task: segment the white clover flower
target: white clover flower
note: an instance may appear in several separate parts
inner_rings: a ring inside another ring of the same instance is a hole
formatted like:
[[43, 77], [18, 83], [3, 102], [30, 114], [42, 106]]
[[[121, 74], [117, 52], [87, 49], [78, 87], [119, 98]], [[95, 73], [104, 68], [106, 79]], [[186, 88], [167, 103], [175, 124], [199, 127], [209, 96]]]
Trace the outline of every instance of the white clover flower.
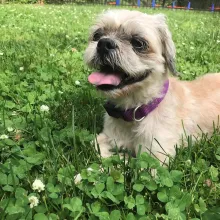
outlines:
[[22, 71], [24, 70], [24, 67], [20, 67], [19, 70]]
[[67, 34], [66, 37], [68, 40], [70, 38]]
[[37, 179], [36, 178], [32, 185], [32, 189], [34, 190], [38, 190], [36, 191], [40, 192], [45, 190], [45, 186], [41, 180]]
[[14, 129], [15, 128], [9, 127], [7, 128], [8, 132], [12, 132]]
[[75, 83], [75, 85], [80, 85], [80, 81], [76, 80]]
[[0, 51], [0, 56], [3, 56], [5, 54], [1, 52]]
[[48, 112], [49, 111], [49, 107], [47, 105], [43, 105], [40, 107], [40, 111], [44, 112]]
[[192, 46], [189, 48], [192, 50], [194, 50], [194, 47]]
[[16, 116], [17, 114], [16, 110], [15, 112], [14, 110], [11, 114], [12, 116]]
[[80, 183], [82, 179], [81, 174], [78, 174], [74, 176], [74, 182], [76, 185]]
[[59, 94], [63, 94], [63, 92], [59, 90], [58, 92]]
[[87, 171], [88, 171], [92, 172], [94, 169], [93, 170], [90, 166], [88, 169], [87, 167]]
[[36, 207], [39, 203], [39, 201], [37, 197], [35, 196], [30, 196], [28, 199], [30, 203], [30, 208]]
[[219, 44], [220, 42], [220, 40], [217, 40], [217, 44]]
[[190, 166], [191, 164], [191, 160], [189, 159], [185, 162], [187, 166]]
[[10, 138], [7, 136], [9, 135], [4, 134], [0, 136], [0, 138], [1, 140]]

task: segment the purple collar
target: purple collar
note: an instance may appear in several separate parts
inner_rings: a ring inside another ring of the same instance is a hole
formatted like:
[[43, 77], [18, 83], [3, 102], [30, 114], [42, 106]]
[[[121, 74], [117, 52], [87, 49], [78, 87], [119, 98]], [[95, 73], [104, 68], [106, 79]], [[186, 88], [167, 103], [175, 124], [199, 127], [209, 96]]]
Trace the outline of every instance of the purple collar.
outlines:
[[153, 99], [150, 103], [141, 105], [142, 106], [138, 106], [135, 108], [133, 108], [125, 110], [118, 108], [113, 104], [109, 102], [107, 102], [104, 106], [105, 109], [109, 115], [115, 118], [121, 118], [126, 121], [128, 122], [137, 121], [141, 121], [151, 112], [155, 109], [157, 108], [160, 103], [164, 98], [167, 93], [169, 86], [169, 80], [167, 80], [164, 84], [161, 93], [162, 96], [158, 98]]

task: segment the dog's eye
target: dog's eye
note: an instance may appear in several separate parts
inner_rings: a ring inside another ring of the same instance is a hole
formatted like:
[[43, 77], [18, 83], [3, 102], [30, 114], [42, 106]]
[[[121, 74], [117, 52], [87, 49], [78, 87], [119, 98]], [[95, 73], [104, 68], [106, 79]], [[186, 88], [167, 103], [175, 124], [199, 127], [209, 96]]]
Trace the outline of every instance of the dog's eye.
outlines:
[[142, 51], [146, 49], [147, 48], [147, 44], [146, 41], [145, 41], [142, 39], [136, 38], [132, 38], [131, 41], [131, 43], [134, 49], [138, 51]]
[[97, 41], [101, 38], [103, 34], [99, 31], [98, 31], [94, 33], [93, 37], [93, 41]]

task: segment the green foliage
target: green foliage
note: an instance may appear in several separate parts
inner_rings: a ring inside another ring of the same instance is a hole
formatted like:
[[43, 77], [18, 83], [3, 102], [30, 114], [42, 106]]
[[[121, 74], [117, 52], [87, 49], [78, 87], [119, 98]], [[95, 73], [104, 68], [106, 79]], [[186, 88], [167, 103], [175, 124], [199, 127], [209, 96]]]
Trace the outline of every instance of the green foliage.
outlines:
[[[220, 189], [219, 179], [220, 165], [220, 132], [217, 125], [211, 138], [203, 134], [201, 139], [192, 144], [191, 137], [187, 138], [189, 148], [178, 148], [176, 159], [170, 159], [171, 163], [168, 168], [161, 167], [158, 161], [146, 153], [141, 154], [136, 158], [129, 158], [127, 163], [117, 155], [102, 160], [93, 147], [94, 134], [100, 132], [102, 127], [103, 115], [102, 100], [87, 82], [87, 76], [91, 70], [83, 65], [83, 52], [87, 44], [88, 30], [93, 19], [104, 7], [48, 6], [42, 7], [27, 5], [5, 5], [0, 7], [1, 34], [0, 39], [0, 155], [0, 219], [56, 219], [108, 219], [113, 220], [126, 219], [130, 220], [163, 219], [219, 219]], [[180, 78], [190, 80], [206, 72], [219, 72], [220, 42], [218, 24], [219, 14], [166, 11], [162, 11], [167, 14], [177, 49], [177, 65], [178, 71], [183, 73]], [[33, 183], [36, 178], [44, 182], [45, 188], [39, 190], [33, 188]], [[148, 13], [155, 13], [152, 9]]]

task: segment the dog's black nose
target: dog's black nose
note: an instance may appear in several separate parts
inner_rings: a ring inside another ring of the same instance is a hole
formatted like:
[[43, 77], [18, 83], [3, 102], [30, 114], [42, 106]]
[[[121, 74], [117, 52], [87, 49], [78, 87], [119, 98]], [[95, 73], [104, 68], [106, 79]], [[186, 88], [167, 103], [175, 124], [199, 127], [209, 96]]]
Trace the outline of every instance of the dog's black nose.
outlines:
[[97, 49], [98, 53], [102, 54], [106, 54], [116, 49], [117, 46], [115, 42], [109, 38], [103, 38], [101, 39], [100, 39], [97, 45]]

